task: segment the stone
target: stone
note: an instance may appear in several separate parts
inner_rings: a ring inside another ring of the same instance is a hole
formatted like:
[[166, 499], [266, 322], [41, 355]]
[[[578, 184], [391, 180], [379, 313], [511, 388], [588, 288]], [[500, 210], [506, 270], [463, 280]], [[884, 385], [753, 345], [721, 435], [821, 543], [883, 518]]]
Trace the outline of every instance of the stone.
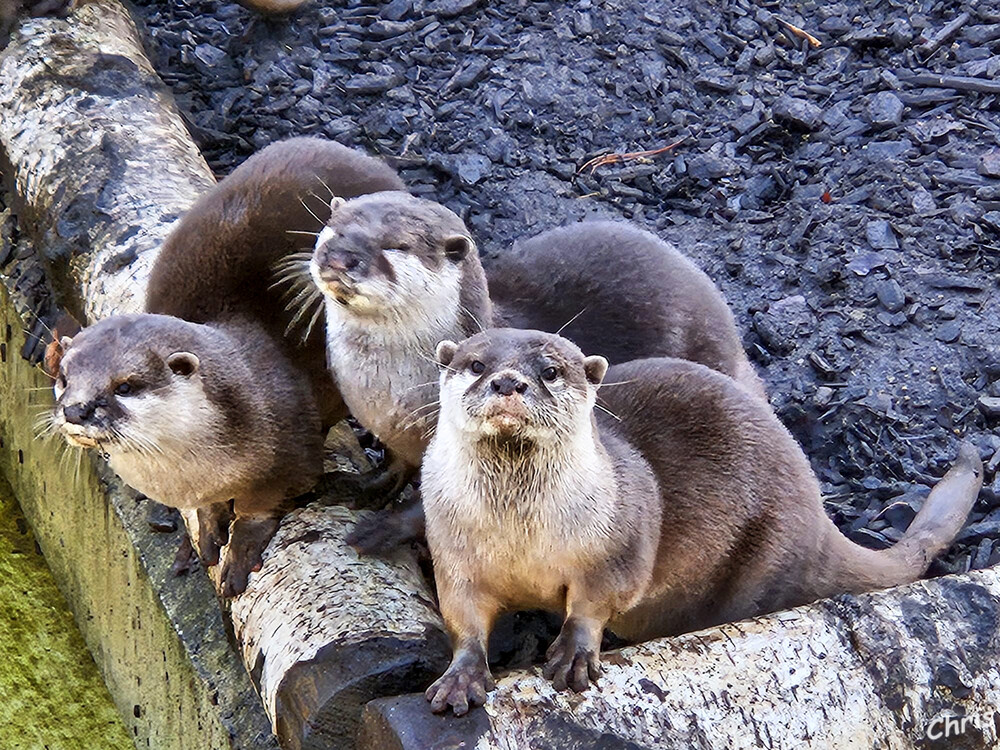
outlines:
[[881, 281], [876, 284], [876, 294], [882, 307], [891, 313], [899, 312], [905, 306], [905, 295], [899, 283], [893, 279], [890, 279]]
[[822, 121], [823, 110], [817, 105], [809, 100], [783, 95], [776, 100], [772, 106], [772, 114], [774, 119], [794, 129], [813, 131], [819, 128]]
[[956, 320], [952, 320], [941, 325], [935, 334], [935, 338], [944, 343], [952, 343], [958, 340], [961, 334], [961, 324]]
[[900, 124], [904, 107], [903, 102], [893, 92], [878, 92], [870, 97], [867, 104], [867, 112], [868, 118], [872, 125], [878, 128], [885, 128]]
[[984, 396], [979, 397], [977, 404], [978, 407], [983, 414], [990, 417], [1000, 417], [1000, 397]]
[[888, 221], [884, 220], [874, 220], [867, 223], [866, 228], [866, 238], [870, 246], [875, 250], [889, 250], [898, 249], [899, 245]]
[[1000, 177], [1000, 149], [991, 149], [982, 155], [979, 162], [978, 169], [979, 174], [991, 177]]

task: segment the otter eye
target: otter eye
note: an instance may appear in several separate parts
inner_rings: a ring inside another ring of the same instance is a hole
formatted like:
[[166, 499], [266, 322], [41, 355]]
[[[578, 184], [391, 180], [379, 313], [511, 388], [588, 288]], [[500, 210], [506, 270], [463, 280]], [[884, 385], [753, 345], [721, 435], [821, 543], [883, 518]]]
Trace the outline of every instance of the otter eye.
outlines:
[[485, 364], [480, 361], [476, 360], [470, 364], [469, 369], [475, 374], [482, 374], [486, 368]]
[[545, 368], [541, 371], [541, 376], [543, 380], [548, 381], [554, 381], [558, 377], [559, 373], [556, 367], [549, 366]]
[[136, 383], [124, 382], [117, 385], [114, 390], [115, 394], [121, 396], [133, 395], [141, 389], [141, 385]]

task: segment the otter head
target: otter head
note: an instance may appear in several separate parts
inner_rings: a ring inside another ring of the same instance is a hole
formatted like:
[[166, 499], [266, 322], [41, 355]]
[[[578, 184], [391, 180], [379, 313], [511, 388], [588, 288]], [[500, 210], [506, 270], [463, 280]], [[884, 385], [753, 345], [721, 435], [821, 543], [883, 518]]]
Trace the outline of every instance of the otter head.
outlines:
[[459, 344], [447, 340], [438, 344], [437, 357], [442, 368], [439, 424], [445, 423], [477, 439], [510, 440], [533, 442], [563, 438], [589, 428], [598, 389], [608, 368], [608, 361], [602, 356], [586, 356], [571, 342], [557, 335], [528, 330], [492, 329], [473, 336]]
[[464, 264], [476, 261], [474, 243], [460, 218], [442, 205], [401, 192], [380, 192], [348, 200], [333, 198], [329, 223], [318, 235], [310, 266], [312, 279], [329, 301], [328, 307], [339, 317], [396, 321], [421, 316], [440, 317], [442, 310], [458, 309]]
[[50, 422], [50, 431], [60, 433], [69, 444], [81, 447], [98, 447], [108, 453], [161, 451], [164, 439], [185, 428], [186, 417], [193, 413], [205, 413], [205, 396], [200, 384], [200, 359], [191, 350], [194, 324], [159, 315], [123, 315], [109, 318], [85, 329], [71, 339], [65, 338], [60, 342], [63, 352], [54, 386], [56, 400]]

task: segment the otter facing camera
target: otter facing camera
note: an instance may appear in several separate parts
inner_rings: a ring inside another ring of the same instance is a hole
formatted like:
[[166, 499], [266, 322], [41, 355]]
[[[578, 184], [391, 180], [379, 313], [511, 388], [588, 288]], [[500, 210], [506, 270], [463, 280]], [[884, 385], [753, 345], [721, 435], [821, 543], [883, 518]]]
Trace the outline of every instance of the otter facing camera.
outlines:
[[593, 355], [584, 358], [584, 371], [588, 381], [594, 385], [600, 385], [604, 378], [609, 367], [609, 362], [605, 357], [598, 355]]
[[177, 352], [172, 354], [167, 358], [166, 363], [172, 372], [183, 377], [190, 377], [198, 370], [200, 363], [199, 358], [194, 354], [190, 352]]
[[441, 366], [448, 367], [453, 359], [458, 347], [454, 341], [444, 340], [437, 345], [436, 352], [436, 358]]

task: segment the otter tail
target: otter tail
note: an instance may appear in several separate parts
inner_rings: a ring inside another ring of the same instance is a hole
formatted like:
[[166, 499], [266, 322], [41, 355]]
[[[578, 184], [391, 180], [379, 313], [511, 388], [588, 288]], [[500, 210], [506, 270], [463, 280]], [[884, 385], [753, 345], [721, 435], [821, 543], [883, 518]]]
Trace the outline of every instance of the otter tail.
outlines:
[[933, 488], [902, 540], [889, 549], [877, 551], [859, 547], [835, 530], [830, 539], [832, 548], [828, 568], [832, 573], [831, 590], [822, 595], [847, 592], [855, 593], [907, 583], [918, 579], [936, 556], [948, 548], [961, 529], [977, 497], [983, 481], [983, 467], [977, 449], [967, 441], [960, 445], [957, 460], [946, 474]]

